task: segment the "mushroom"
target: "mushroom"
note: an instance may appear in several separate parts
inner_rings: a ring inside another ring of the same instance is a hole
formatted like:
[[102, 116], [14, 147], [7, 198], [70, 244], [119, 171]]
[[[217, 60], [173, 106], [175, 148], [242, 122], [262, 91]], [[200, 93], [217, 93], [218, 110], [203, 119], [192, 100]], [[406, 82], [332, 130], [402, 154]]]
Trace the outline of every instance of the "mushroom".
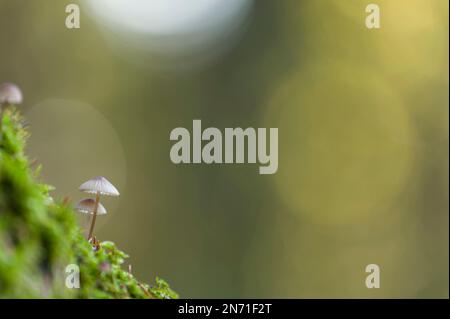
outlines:
[[[1, 130], [2, 122], [2, 117], [3, 107], [7, 107], [9, 105], [16, 105], [21, 104], [23, 99], [21, 89], [20, 91], [19, 87], [14, 84], [10, 83], [4, 83], [0, 85], [0, 128]], [[0, 139], [1, 137], [1, 131], [0, 133]]]
[[[75, 207], [78, 212], [86, 214], [93, 215], [94, 214], [95, 204], [95, 200], [91, 198], [87, 198], [78, 202], [77, 206]], [[97, 211], [97, 215], [100, 215], [107, 214], [107, 212], [103, 205], [100, 203], [98, 203]]]
[[[77, 211], [87, 214], [92, 214], [94, 213], [95, 205], [95, 200], [91, 198], [87, 198], [80, 201], [79, 202], [76, 207]], [[107, 214], [107, 212], [103, 205], [100, 203], [98, 203], [97, 211], [97, 215], [100, 215]]]
[[1, 106], [6, 105], [16, 105], [21, 104], [23, 99], [21, 91], [17, 85], [10, 83], [4, 83], [0, 85], [0, 104]]
[[80, 184], [79, 190], [84, 192], [91, 193], [96, 195], [92, 211], [93, 216], [89, 230], [88, 239], [92, 237], [96, 219], [97, 214], [101, 214], [101, 207], [105, 208], [99, 203], [100, 195], [114, 196], [118, 196], [120, 195], [117, 189], [104, 177], [99, 176], [87, 181], [81, 185]]

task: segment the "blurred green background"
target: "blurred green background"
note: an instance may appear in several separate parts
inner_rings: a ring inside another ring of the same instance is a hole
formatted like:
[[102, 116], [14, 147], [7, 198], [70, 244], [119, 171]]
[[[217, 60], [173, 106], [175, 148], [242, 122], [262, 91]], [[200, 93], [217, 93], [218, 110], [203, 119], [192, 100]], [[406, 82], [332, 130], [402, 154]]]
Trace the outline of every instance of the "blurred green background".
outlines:
[[[449, 281], [449, 189], [448, 0], [375, 0], [381, 9], [381, 29], [371, 31], [364, 26], [368, 1], [352, 0], [259, 1], [239, 0], [151, 1], [52, 1], [0, 0], [0, 82], [16, 82], [24, 92], [23, 110], [32, 132], [27, 153], [44, 166], [41, 179], [55, 186], [55, 197], [70, 196], [74, 202], [84, 197], [76, 190], [83, 181], [100, 174], [108, 178], [121, 191], [121, 197], [102, 200], [110, 214], [98, 218], [97, 236], [101, 240], [111, 240], [130, 255], [134, 275], [149, 283], [157, 274], [167, 279], [182, 297], [375, 298], [448, 297]], [[279, 171], [273, 175], [259, 175], [257, 165], [173, 165], [169, 157], [171, 129], [181, 126], [191, 129], [193, 119], [201, 119], [203, 127], [279, 127]], [[81, 29], [66, 29], [65, 5], [76, 2], [81, 8]], [[381, 289], [367, 289], [365, 267], [373, 262], [381, 267]]]

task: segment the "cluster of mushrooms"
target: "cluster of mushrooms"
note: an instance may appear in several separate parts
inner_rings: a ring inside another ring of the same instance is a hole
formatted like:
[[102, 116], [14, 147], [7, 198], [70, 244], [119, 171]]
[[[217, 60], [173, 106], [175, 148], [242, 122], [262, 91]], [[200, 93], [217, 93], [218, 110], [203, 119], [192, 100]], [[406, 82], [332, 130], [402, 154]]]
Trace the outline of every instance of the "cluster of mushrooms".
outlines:
[[87, 238], [91, 243], [95, 245], [97, 241], [93, 234], [96, 219], [97, 215], [102, 215], [108, 213], [104, 207], [100, 202], [100, 195], [113, 196], [119, 196], [120, 194], [114, 185], [110, 183], [107, 179], [101, 176], [99, 176], [91, 179], [80, 185], [79, 190], [86, 193], [95, 194], [95, 199], [91, 198], [87, 198], [82, 200], [77, 204], [76, 208], [79, 212], [92, 215], [92, 217], [88, 235]]
[[[99, 176], [87, 181], [80, 186], [78, 190], [88, 193], [95, 194], [95, 199], [91, 198], [87, 198], [82, 200], [77, 204], [76, 209], [80, 212], [93, 215], [92, 216], [91, 222], [87, 239], [95, 245], [97, 241], [93, 234], [95, 224], [97, 215], [102, 215], [108, 213], [104, 207], [100, 202], [100, 195], [113, 196], [119, 196], [120, 194], [114, 185], [105, 178], [101, 176]], [[0, 85], [0, 119], [3, 110], [9, 106], [18, 105], [22, 103], [23, 99], [22, 93], [19, 87], [12, 83], [4, 83]], [[0, 125], [1, 127], [1, 120]]]

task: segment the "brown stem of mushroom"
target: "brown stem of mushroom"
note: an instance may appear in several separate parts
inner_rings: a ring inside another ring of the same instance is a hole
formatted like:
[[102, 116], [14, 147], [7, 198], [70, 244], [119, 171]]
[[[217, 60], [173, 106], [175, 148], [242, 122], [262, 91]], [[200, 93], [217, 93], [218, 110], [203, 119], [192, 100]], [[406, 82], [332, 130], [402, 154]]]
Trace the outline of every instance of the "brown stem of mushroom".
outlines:
[[95, 223], [96, 219], [99, 202], [100, 195], [98, 191], [96, 194], [96, 195], [94, 207], [93, 216], [91, 223], [89, 232], [88, 236], [88, 240], [90, 240], [92, 237]]

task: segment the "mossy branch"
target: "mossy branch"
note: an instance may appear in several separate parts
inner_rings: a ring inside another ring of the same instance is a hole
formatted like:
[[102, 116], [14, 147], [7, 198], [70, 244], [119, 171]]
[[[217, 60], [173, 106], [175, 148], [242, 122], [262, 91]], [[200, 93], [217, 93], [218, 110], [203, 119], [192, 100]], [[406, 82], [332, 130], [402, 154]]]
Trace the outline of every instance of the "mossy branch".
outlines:
[[[50, 196], [51, 186], [37, 182], [40, 168], [32, 169], [28, 160], [23, 151], [28, 134], [20, 114], [11, 106], [0, 115], [0, 298], [146, 298], [169, 299], [179, 297], [164, 280], [157, 278], [155, 285], [151, 286], [140, 282], [128, 271], [123, 269], [123, 263], [128, 256], [109, 241], [100, 242], [97, 247], [93, 247], [84, 237], [76, 221], [75, 214], [69, 203], [55, 200]], [[68, 264], [78, 265], [80, 272], [80, 289], [68, 289], [65, 284], [66, 275], [65, 270]]]

